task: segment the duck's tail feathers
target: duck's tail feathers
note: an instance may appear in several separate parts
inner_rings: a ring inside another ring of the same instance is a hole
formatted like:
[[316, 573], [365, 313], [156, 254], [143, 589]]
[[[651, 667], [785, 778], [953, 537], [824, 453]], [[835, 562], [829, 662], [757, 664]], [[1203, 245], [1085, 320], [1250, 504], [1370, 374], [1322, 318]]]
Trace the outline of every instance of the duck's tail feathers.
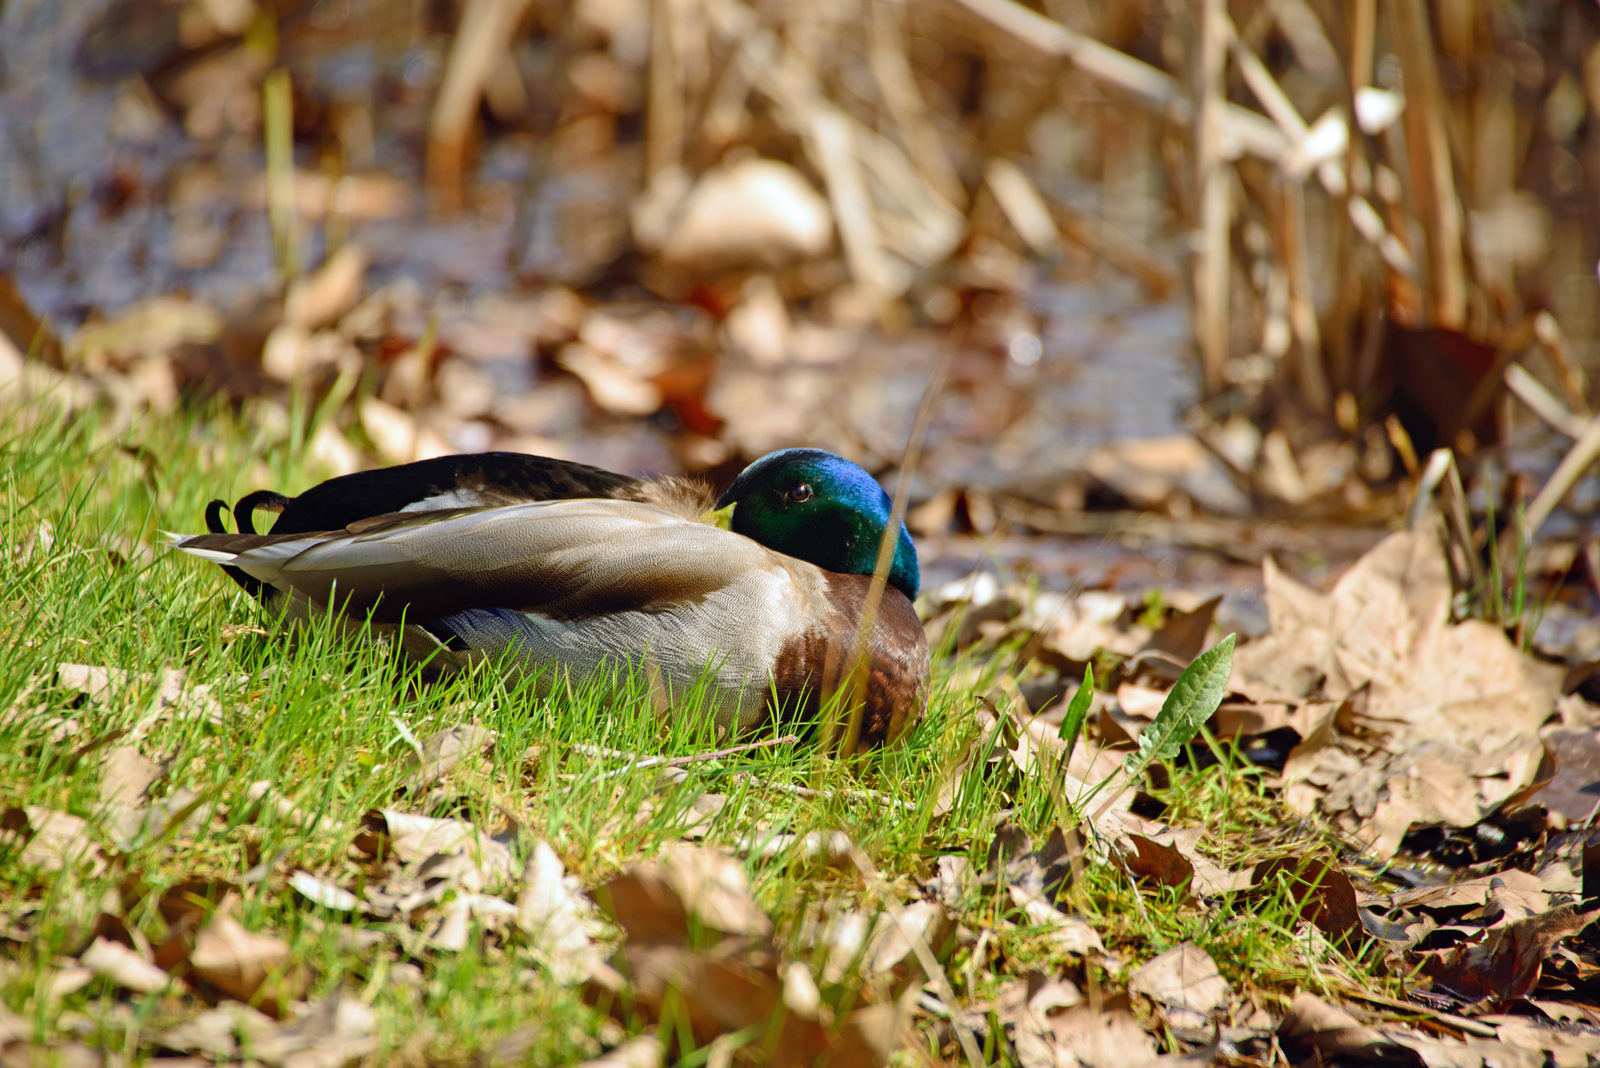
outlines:
[[[253, 512], [259, 508], [281, 514], [289, 502], [289, 498], [273, 490], [259, 490], [241, 497], [232, 509], [239, 535], [254, 535]], [[229, 564], [238, 554], [233, 552], [223, 555], [221, 551], [185, 545], [174, 535], [174, 547], [220, 564], [231, 579], [250, 595], [259, 599], [263, 596], [264, 586], [260, 581], [242, 570]], [[228, 535], [225, 518], [228, 506], [224, 500], [214, 499], [208, 503], [205, 513], [206, 528], [213, 535]]]
[[[168, 532], [164, 532], [171, 547], [212, 562], [224, 565], [228, 565], [238, 558], [238, 552], [209, 547], [195, 543], [208, 536], [205, 535], [187, 535]], [[230, 574], [238, 569], [229, 568]]]

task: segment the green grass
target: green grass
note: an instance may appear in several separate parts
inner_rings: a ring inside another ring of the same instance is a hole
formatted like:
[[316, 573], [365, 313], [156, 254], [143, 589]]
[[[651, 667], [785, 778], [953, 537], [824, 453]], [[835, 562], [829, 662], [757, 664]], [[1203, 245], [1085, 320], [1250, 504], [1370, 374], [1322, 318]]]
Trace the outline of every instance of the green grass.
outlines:
[[[48, 985], [112, 915], [155, 948], [175, 933], [161, 906], [185, 885], [203, 913], [229, 892], [236, 920], [287, 941], [312, 1001], [340, 988], [371, 1006], [381, 1044], [368, 1063], [475, 1063], [515, 1030], [540, 1022], [522, 1059], [531, 1064], [575, 1063], [622, 1036], [571, 988], [550, 982], [518, 935], [477, 932], [460, 953], [434, 949], [404, 920], [352, 920], [294, 895], [285, 882], [299, 868], [359, 890], [373, 865], [355, 846], [368, 812], [388, 807], [504, 828], [518, 871], [536, 839], [546, 839], [587, 887], [676, 841], [701, 794], [726, 798], [705, 833], [711, 843], [733, 843], [754, 832], [845, 830], [903, 900], [913, 900], [941, 854], [962, 854], [980, 872], [997, 823], [1006, 817], [1040, 838], [1057, 822], [1072, 823], [1039, 775], [1018, 776], [1006, 761], [967, 768], [950, 812], [933, 814], [940, 787], [953, 773], [1004, 658], [973, 665], [941, 658], [929, 714], [899, 747], [844, 765], [801, 743], [687, 765], [677, 782], [580, 752], [577, 743], [648, 755], [689, 755], [715, 747], [706, 719], [680, 706], [668, 720], [655, 713], [647, 688], [626, 677], [558, 688], [544, 698], [489, 671], [431, 681], [380, 642], [349, 642], [336, 627], [318, 623], [288, 635], [227, 630], [271, 621], [214, 566], [165, 550], [161, 532], [200, 530], [205, 502], [268, 485], [294, 493], [326, 475], [307, 466], [304, 432], [215, 410], [119, 425], [104, 411], [64, 415], [40, 404], [0, 419], [0, 810], [36, 806], [85, 818], [99, 859], [50, 871], [27, 863], [12, 839], [0, 839], [0, 1008], [29, 1021], [37, 1042], [74, 1038], [142, 1060], [155, 1052], [152, 1036], [205, 1007], [182, 988], [133, 996], [98, 978], [59, 996]], [[1061, 905], [1076, 908], [1131, 965], [1189, 938], [1211, 951], [1234, 987], [1268, 995], [1377, 980], [1309, 943], [1294, 897], [1281, 887], [1203, 905], [1176, 891], [1134, 884], [1116, 864], [1089, 863]], [[1334, 856], [1332, 839], [1287, 833], [1271, 794], [1241, 761], [1197, 772], [1169, 768], [1171, 819], [1214, 828], [1206, 846], [1223, 865], [1246, 865], [1275, 849]], [[952, 941], [943, 968], [964, 1005], [992, 996], [1007, 978], [1041, 968], [1083, 979], [1085, 964], [1063, 958], [1001, 892], [973, 886], [957, 917], [968, 935], [991, 932], [982, 968], [971, 968], [972, 936]], [[876, 911], [879, 892], [851, 869], [815, 870], [782, 860], [746, 862], [756, 899], [774, 917], [777, 944], [819, 974], [826, 952], [804, 941], [809, 926], [845, 908]], [[128, 743], [169, 767], [150, 789], [150, 803], [191, 804], [191, 820], [159, 820], [128, 837], [106, 819], [100, 800], [105, 752]], [[52, 686], [58, 664], [101, 665], [152, 676], [177, 667], [191, 686], [210, 686], [222, 713], [216, 722], [162, 711], [150, 685], [130, 685], [98, 701]], [[492, 762], [424, 798], [400, 796], [417, 738], [468, 722], [496, 731]], [[851, 972], [821, 992], [838, 1009], [891, 995], [894, 980]], [[299, 827], [250, 797], [261, 781], [313, 818]], [[899, 1057], [920, 1064], [934, 1043], [935, 1023], [921, 1015], [919, 1045]], [[998, 1063], [1014, 1056], [1001, 1036], [979, 1036]], [[838, 792], [834, 785], [875, 791], [880, 802]], [[372, 945], [352, 946], [351, 931], [373, 931]], [[678, 1050], [685, 1063], [704, 1063], [706, 1051]], [[811, 799], [779, 787], [825, 786]], [[1112, 990], [1125, 976], [1096, 974]]]

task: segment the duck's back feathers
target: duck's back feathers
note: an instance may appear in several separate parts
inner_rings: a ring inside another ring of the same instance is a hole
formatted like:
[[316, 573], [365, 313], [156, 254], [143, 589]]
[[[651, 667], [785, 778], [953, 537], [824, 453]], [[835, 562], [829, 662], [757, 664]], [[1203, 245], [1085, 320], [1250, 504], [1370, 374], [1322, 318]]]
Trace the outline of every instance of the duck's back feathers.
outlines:
[[296, 497], [285, 499], [282, 512], [271, 531], [275, 534], [337, 530], [359, 520], [389, 513], [489, 506], [565, 499], [626, 498], [639, 492], [640, 481], [602, 469], [546, 457], [510, 452], [491, 452], [440, 457], [392, 467], [354, 473], [324, 481]]
[[[270, 531], [274, 535], [336, 531], [396, 513], [447, 510], [573, 499], [618, 499], [652, 504], [685, 518], [697, 518], [713, 507], [715, 496], [710, 487], [698, 480], [676, 477], [637, 479], [578, 463], [524, 453], [492, 452], [446, 456], [332, 478], [292, 498], [271, 490], [259, 490], [242, 497], [232, 508], [238, 534], [255, 535], [254, 514], [259, 509], [279, 514]], [[252, 596], [270, 599], [272, 594], [242, 569], [224, 565], [224, 571]], [[211, 534], [226, 534], [226, 501], [212, 500], [204, 513]]]

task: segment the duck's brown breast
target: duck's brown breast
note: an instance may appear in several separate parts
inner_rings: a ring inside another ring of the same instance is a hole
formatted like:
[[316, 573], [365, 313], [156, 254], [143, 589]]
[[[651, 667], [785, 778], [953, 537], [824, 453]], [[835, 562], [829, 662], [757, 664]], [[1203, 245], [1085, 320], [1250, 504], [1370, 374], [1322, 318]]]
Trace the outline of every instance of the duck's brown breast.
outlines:
[[[926, 634], [909, 600], [897, 588], [885, 587], [866, 646], [867, 662], [859, 740], [861, 749], [893, 742], [918, 721], [927, 706], [930, 663]], [[786, 704], [800, 703], [805, 714], [814, 714], [826, 697], [834, 692], [851, 666], [871, 585], [871, 577], [822, 572], [824, 601], [819, 620], [786, 643], [774, 666], [773, 676], [779, 698]]]

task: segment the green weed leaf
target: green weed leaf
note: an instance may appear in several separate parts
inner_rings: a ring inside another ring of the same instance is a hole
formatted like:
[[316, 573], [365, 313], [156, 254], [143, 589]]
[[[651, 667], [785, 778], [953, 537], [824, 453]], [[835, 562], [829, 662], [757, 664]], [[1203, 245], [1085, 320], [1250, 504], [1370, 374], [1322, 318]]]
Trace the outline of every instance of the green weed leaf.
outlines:
[[1230, 674], [1235, 637], [1231, 633], [1214, 647], [1198, 656], [1177, 680], [1152, 724], [1140, 736], [1138, 749], [1124, 760], [1121, 768], [1129, 780], [1136, 779], [1152, 761], [1170, 759], [1192, 740], [1221, 703]]

